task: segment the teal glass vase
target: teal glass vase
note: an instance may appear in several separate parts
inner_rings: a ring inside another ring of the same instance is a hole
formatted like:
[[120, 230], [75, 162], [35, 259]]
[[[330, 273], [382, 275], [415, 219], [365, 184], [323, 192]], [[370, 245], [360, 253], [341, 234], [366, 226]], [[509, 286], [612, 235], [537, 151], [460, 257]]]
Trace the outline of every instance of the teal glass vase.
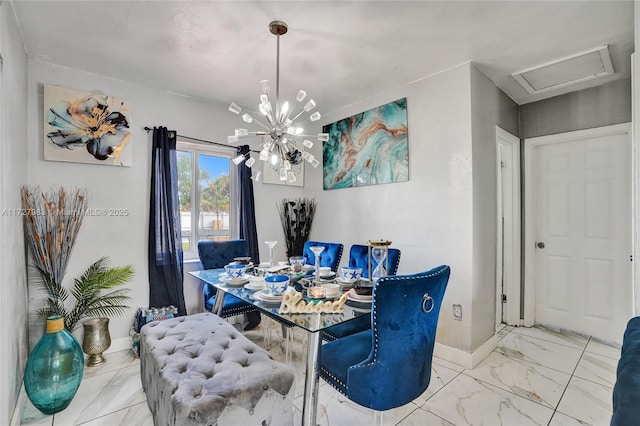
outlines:
[[64, 319], [58, 315], [47, 317], [47, 332], [37, 344], [33, 350], [27, 362], [24, 377], [25, 390], [29, 399], [35, 407], [43, 413], [49, 415], [62, 411], [69, 405], [80, 385], [83, 376], [84, 362], [84, 356], [81, 347], [74, 337], [64, 327]]

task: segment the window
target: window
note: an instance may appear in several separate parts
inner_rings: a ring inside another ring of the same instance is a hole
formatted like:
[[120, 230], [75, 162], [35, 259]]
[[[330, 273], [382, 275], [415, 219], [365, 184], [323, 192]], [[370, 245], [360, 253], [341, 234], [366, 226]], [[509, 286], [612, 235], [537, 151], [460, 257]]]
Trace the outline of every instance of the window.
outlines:
[[184, 138], [179, 138], [177, 145], [177, 161], [178, 187], [183, 250], [185, 259], [198, 259], [197, 242], [205, 240], [223, 241], [237, 238], [236, 171], [231, 159], [235, 154], [235, 150], [194, 142]]

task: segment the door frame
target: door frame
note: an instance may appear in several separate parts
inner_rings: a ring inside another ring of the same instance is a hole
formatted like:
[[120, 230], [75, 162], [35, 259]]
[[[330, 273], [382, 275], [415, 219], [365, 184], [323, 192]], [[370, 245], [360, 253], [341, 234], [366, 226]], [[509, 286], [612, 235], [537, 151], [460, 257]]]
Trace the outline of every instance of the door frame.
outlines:
[[[508, 325], [521, 325], [520, 311], [521, 291], [521, 226], [520, 139], [497, 126], [496, 127], [497, 215], [496, 213], [497, 227], [496, 285], [496, 326], [502, 321]], [[502, 182], [501, 162], [504, 160], [510, 163], [512, 173], [510, 181]], [[508, 152], [503, 156], [502, 146], [509, 147]], [[503, 293], [506, 297], [506, 303], [501, 302]], [[503, 207], [506, 207], [507, 212], [502, 218]], [[508, 191], [503, 200], [503, 188]]]
[[[627, 134], [629, 141], [633, 146], [631, 136], [631, 122], [583, 130], [574, 131], [552, 135], [525, 139], [524, 144], [524, 251], [524, 305], [523, 326], [534, 326], [535, 317], [535, 242], [535, 212], [536, 206], [533, 191], [533, 182], [534, 178], [533, 169], [533, 158], [535, 149], [540, 146], [556, 143], [570, 142], [581, 139], [621, 134]], [[636, 174], [635, 167], [632, 161], [630, 180]], [[630, 216], [632, 229], [634, 220], [633, 212], [629, 212]], [[635, 277], [632, 276], [631, 286], [633, 291]], [[632, 252], [636, 251], [632, 240]]]

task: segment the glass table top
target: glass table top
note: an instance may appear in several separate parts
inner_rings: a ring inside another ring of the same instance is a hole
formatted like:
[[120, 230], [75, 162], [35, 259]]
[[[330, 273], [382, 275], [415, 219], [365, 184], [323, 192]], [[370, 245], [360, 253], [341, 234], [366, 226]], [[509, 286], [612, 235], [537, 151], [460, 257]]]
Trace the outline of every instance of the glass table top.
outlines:
[[357, 317], [370, 314], [371, 308], [371, 302], [364, 303], [356, 302], [349, 300], [344, 304], [344, 311], [340, 313], [288, 313], [284, 314], [279, 312], [280, 301], [272, 303], [260, 299], [256, 299], [254, 295], [255, 291], [248, 290], [244, 286], [245, 284], [234, 285], [223, 282], [220, 278], [226, 275], [224, 269], [212, 269], [189, 272], [193, 276], [223, 291], [255, 306], [266, 314], [279, 320], [287, 325], [300, 327], [310, 332], [317, 332], [341, 323], [349, 321]]

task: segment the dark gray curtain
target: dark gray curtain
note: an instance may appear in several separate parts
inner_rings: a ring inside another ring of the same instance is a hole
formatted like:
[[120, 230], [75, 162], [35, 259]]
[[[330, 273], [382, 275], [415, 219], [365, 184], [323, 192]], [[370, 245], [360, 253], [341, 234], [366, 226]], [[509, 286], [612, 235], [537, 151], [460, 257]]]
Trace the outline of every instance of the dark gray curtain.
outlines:
[[[253, 261], [256, 265], [260, 263], [256, 225], [255, 214], [255, 208], [252, 174], [250, 168], [241, 163], [238, 167], [239, 181], [239, 221], [240, 225], [239, 238], [247, 241], [249, 254]], [[250, 150], [248, 145], [238, 146], [237, 155], [244, 155], [248, 158]]]
[[186, 311], [183, 290], [183, 258], [177, 182], [176, 131], [168, 131], [166, 127], [154, 127], [153, 134], [149, 234], [148, 261], [149, 265], [150, 307], [158, 307], [173, 305], [178, 308], [179, 315], [186, 315]]

